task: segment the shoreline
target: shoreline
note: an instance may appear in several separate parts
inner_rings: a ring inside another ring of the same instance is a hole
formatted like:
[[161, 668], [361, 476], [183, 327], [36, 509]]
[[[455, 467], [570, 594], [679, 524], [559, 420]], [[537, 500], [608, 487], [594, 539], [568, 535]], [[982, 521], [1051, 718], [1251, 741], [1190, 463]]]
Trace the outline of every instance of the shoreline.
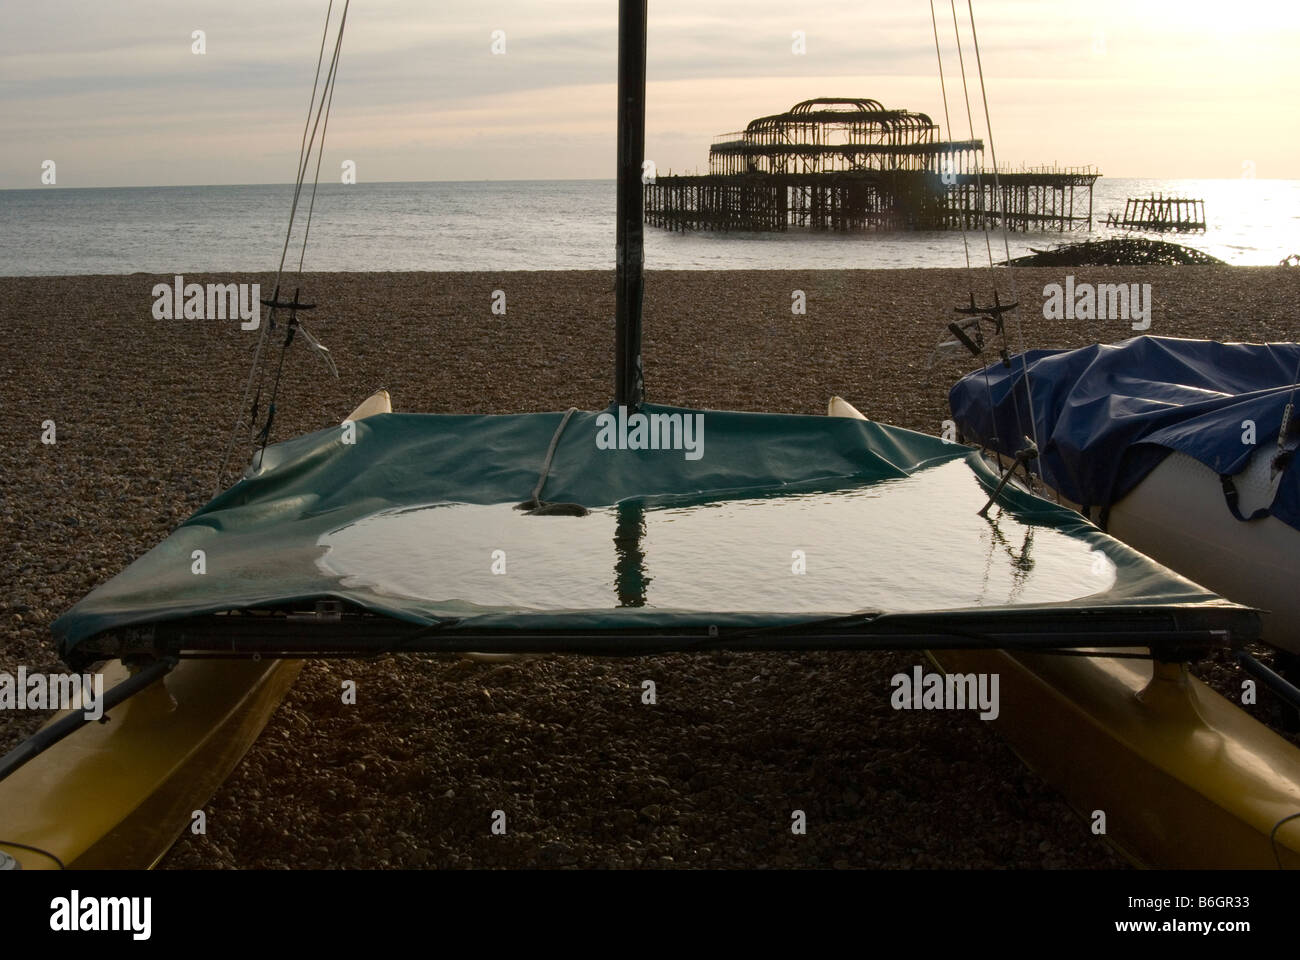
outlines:
[[[659, 268], [646, 266], [645, 275], [704, 275], [715, 276], [738, 275], [821, 274], [935, 274], [949, 272], [968, 273], [966, 266], [942, 265], [938, 266], [790, 267], [754, 268]], [[612, 260], [608, 268], [567, 268], [443, 270], [303, 270], [301, 276], [314, 278], [337, 277], [460, 277], [514, 275], [535, 276], [614, 273]], [[135, 271], [120, 273], [82, 273], [0, 274], [0, 283], [15, 281], [68, 280], [112, 280], [146, 277], [164, 280], [177, 274], [227, 278], [233, 283], [245, 278], [274, 277], [275, 270], [214, 270], [207, 268], [185, 268], [166, 273]], [[1054, 272], [1080, 270], [1098, 271], [1185, 270], [1231, 270], [1235, 272], [1297, 270], [1276, 264], [1224, 264], [1149, 264], [1064, 267], [1024, 266], [1013, 267], [1018, 275], [1038, 271]], [[978, 276], [991, 270], [987, 262], [973, 263], [970, 269]], [[1002, 275], [1011, 268], [998, 264], [994, 268]], [[296, 271], [285, 270], [285, 275], [298, 276]]]

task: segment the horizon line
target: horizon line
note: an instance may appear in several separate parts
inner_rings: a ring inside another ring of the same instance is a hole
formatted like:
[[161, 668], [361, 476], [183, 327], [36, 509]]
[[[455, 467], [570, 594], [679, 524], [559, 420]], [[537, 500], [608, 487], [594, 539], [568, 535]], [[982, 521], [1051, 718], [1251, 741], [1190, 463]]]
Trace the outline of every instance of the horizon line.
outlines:
[[[116, 184], [92, 186], [63, 186], [55, 183], [33, 187], [0, 187], [0, 192], [117, 189], [170, 189], [224, 187], [296, 186], [293, 182], [283, 181], [257, 182], [161, 184]], [[616, 182], [616, 177], [582, 177], [556, 178], [499, 178], [408, 180], [396, 179], [359, 181], [355, 184], [330, 184], [340, 186], [355, 186], [365, 184], [421, 184], [434, 183], [457, 184], [502, 183], [545, 183]], [[1109, 176], [1098, 173], [1098, 179], [1124, 180], [1233, 181], [1246, 178], [1232, 177], [1183, 176], [1179, 177], [1157, 176]], [[1300, 180], [1300, 177], [1257, 177], [1252, 179], [1283, 182]], [[665, 174], [667, 175], [699, 176], [702, 174]]]

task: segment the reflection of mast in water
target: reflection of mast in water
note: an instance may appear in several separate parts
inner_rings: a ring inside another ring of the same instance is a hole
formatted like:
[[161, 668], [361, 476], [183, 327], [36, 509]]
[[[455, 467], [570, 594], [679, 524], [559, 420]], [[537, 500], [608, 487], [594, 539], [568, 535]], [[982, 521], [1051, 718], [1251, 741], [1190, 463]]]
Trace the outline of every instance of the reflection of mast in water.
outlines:
[[[1011, 561], [1012, 571], [1012, 587], [1008, 595], [1008, 602], [1014, 602], [1025, 587], [1035, 564], [1032, 553], [1034, 526], [1026, 525], [1024, 541], [1018, 553], [1013, 549], [1011, 544], [1002, 533], [995, 518], [989, 515], [982, 515], [990, 527], [991, 537], [989, 563], [991, 563], [995, 545], [1001, 545]], [[988, 568], [986, 565], [986, 585], [987, 583]]]
[[617, 506], [617, 521], [614, 542], [616, 550], [615, 581], [619, 607], [640, 607], [646, 604], [646, 590], [652, 579], [645, 575], [645, 556], [643, 548], [643, 540], [645, 533], [645, 511], [640, 501], [622, 501]]

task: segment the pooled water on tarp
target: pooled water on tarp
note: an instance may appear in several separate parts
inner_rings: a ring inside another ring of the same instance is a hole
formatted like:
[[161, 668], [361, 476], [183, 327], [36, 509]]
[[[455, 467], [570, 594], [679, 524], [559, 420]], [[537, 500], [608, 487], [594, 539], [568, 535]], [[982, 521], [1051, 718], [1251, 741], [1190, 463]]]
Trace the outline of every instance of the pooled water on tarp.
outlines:
[[977, 514], [987, 495], [964, 461], [953, 461], [901, 479], [841, 490], [651, 508], [632, 502], [593, 510], [586, 516], [530, 516], [508, 504], [443, 503], [380, 512], [325, 534], [318, 542], [329, 550], [317, 563], [348, 587], [364, 587], [389, 595], [526, 611], [641, 606], [715, 612], [851, 612], [863, 609], [903, 611], [1072, 600], [1110, 589], [1116, 568], [1084, 542], [1049, 527], [1029, 526], [994, 508], [988, 520]]

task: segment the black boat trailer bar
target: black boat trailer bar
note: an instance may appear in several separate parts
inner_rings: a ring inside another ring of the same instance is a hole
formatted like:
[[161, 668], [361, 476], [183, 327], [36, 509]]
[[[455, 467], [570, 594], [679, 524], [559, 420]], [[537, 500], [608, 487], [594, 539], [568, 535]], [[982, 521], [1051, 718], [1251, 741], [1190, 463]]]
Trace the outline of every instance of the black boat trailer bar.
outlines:
[[1258, 638], [1258, 621], [1254, 610], [1182, 604], [1151, 608], [1105, 607], [929, 613], [866, 612], [762, 626], [739, 623], [707, 625], [573, 629], [497, 628], [455, 618], [416, 625], [335, 600], [320, 600], [314, 609], [247, 610], [197, 616], [104, 632], [72, 652], [77, 663], [132, 657], [294, 659], [328, 657], [365, 657], [401, 653], [567, 653], [606, 656], [637, 656], [678, 652], [986, 649], [1072, 653], [1133, 648], [1149, 650], [1151, 658], [1169, 662], [1196, 661], [1214, 650], [1237, 649]]
[[[462, 625], [456, 618], [417, 626], [330, 599], [316, 601], [314, 608], [232, 611], [105, 631], [77, 650], [74, 665], [118, 658], [137, 667], [129, 678], [103, 694], [106, 712], [165, 676], [183, 659], [252, 659], [367, 658], [386, 654], [559, 653], [613, 656], [636, 656], [683, 652], [703, 652], [993, 649], [1078, 656], [1129, 657], [1167, 662], [1187, 662], [1203, 658], [1212, 650], [1232, 649], [1244, 668], [1298, 710], [1300, 690], [1241, 649], [1244, 642], [1258, 639], [1258, 615], [1245, 608], [1179, 606], [1141, 609], [1081, 608], [1059, 611], [961, 611], [942, 614], [869, 612], [768, 626], [712, 625], [654, 629], [554, 630], [497, 630]], [[90, 722], [84, 711], [66, 714], [0, 758], [0, 780]]]

